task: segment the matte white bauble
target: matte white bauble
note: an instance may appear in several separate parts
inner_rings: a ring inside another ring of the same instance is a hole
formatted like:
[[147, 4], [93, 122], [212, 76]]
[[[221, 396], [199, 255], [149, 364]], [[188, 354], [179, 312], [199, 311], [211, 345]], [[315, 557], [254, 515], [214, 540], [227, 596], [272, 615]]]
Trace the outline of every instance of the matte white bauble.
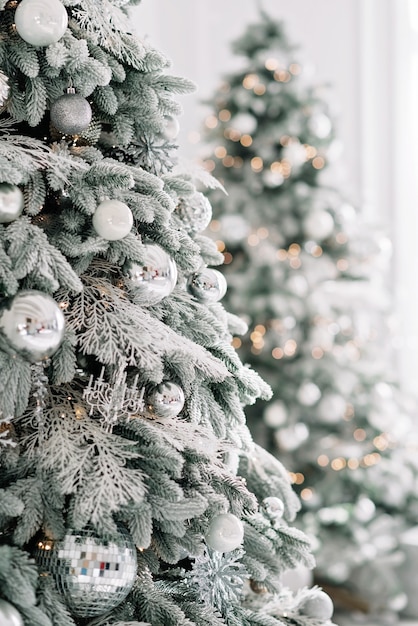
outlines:
[[98, 205], [93, 216], [93, 225], [98, 235], [109, 241], [114, 241], [122, 239], [130, 232], [133, 225], [133, 216], [129, 207], [122, 202], [114, 199], [109, 199], [102, 202]]
[[22, 213], [24, 205], [24, 195], [18, 186], [6, 183], [0, 183], [0, 223], [9, 223], [17, 219]]
[[23, 626], [23, 620], [20, 614], [15, 607], [6, 601], [0, 598], [0, 626]]
[[326, 593], [321, 590], [316, 590], [312, 595], [303, 600], [298, 607], [300, 613], [314, 619], [325, 621], [330, 620], [334, 611], [333, 603], [331, 599]]
[[205, 538], [208, 546], [214, 550], [220, 552], [229, 552], [239, 547], [243, 541], [244, 533], [244, 529], [242, 521], [234, 515], [229, 513], [225, 513], [217, 516], [212, 519], [210, 526]]
[[314, 240], [321, 241], [325, 239], [331, 235], [334, 229], [334, 221], [330, 213], [324, 210], [325, 211], [315, 211], [306, 217], [303, 223], [304, 231], [306, 235]]
[[23, 40], [35, 46], [47, 46], [60, 40], [66, 31], [68, 23], [68, 17], [66, 9], [60, 0], [22, 0], [18, 6], [15, 13], [15, 20], [16, 30]]

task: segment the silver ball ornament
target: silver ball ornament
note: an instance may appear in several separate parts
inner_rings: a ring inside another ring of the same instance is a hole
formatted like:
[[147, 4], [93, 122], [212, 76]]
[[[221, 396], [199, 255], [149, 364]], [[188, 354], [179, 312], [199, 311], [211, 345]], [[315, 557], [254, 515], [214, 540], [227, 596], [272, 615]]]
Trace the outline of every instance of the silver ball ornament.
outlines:
[[218, 515], [212, 519], [208, 532], [206, 533], [205, 538], [207, 545], [214, 550], [220, 552], [229, 552], [239, 547], [243, 541], [244, 535], [244, 527], [242, 521], [237, 517], [230, 513], [227, 513]]
[[131, 231], [133, 224], [133, 216], [129, 207], [124, 203], [115, 199], [109, 199], [101, 202], [97, 207], [92, 219], [93, 226], [98, 235], [109, 241], [114, 241], [122, 239]]
[[180, 125], [177, 118], [170, 115], [164, 117], [163, 129], [161, 133], [165, 139], [169, 141], [174, 139], [178, 136], [180, 129]]
[[194, 194], [180, 199], [176, 209], [176, 213], [180, 218], [184, 226], [188, 231], [195, 232], [200, 232], [206, 229], [212, 218], [212, 207], [207, 197], [202, 192], [195, 192]]
[[73, 615], [83, 618], [101, 615], [115, 608], [126, 598], [136, 580], [137, 566], [136, 550], [133, 540], [126, 531], [120, 529], [117, 535], [103, 535], [99, 537], [92, 531], [87, 529], [79, 531], [69, 529], [62, 540], [54, 541], [46, 539], [39, 541], [35, 557], [40, 571], [52, 574], [58, 589]]
[[213, 303], [222, 299], [226, 293], [227, 287], [226, 279], [222, 273], [211, 268], [206, 268], [201, 271], [194, 274], [188, 279], [187, 287], [190, 293], [203, 303]]
[[172, 382], [164, 382], [157, 386], [155, 390], [150, 395], [148, 399], [151, 406], [151, 410], [157, 417], [168, 418], [176, 417], [181, 411], [184, 405], [185, 399], [183, 390], [176, 384]]
[[282, 518], [284, 514], [285, 509], [284, 502], [278, 497], [271, 496], [263, 499], [262, 503], [263, 507], [267, 513], [271, 518], [278, 519]]
[[321, 590], [314, 590], [310, 596], [301, 601], [298, 607], [299, 613], [301, 614], [317, 620], [326, 621], [331, 619], [334, 611], [333, 603], [329, 595]]
[[64, 94], [51, 104], [50, 117], [52, 125], [60, 132], [64, 134], [73, 135], [82, 133], [90, 124], [92, 120], [92, 110], [90, 104], [84, 97], [79, 94], [75, 93], [75, 90], [71, 88]]
[[17, 219], [22, 213], [24, 206], [24, 196], [21, 190], [18, 186], [6, 183], [0, 183], [0, 223], [9, 223]]
[[35, 290], [27, 290], [19, 293], [12, 298], [3, 302], [0, 311], [0, 331], [6, 338], [8, 343], [14, 351], [29, 361], [34, 363], [48, 358], [54, 354], [61, 344], [64, 336], [65, 321], [63, 313], [52, 297], [42, 292]]
[[169, 295], [173, 290], [177, 281], [177, 267], [174, 261], [160, 245], [156, 244], [150, 243], [143, 246], [144, 255], [142, 263], [136, 262], [128, 262], [125, 266], [124, 271], [126, 284], [133, 292], [137, 300], [148, 306], [156, 304]]
[[15, 14], [15, 21], [16, 29], [18, 33], [24, 41], [35, 46], [47, 46], [60, 40], [66, 31], [68, 23], [68, 17], [66, 9], [60, 0], [22, 0], [17, 7]]
[[5, 600], [0, 599], [0, 626], [23, 626], [23, 620], [20, 614], [14, 606]]

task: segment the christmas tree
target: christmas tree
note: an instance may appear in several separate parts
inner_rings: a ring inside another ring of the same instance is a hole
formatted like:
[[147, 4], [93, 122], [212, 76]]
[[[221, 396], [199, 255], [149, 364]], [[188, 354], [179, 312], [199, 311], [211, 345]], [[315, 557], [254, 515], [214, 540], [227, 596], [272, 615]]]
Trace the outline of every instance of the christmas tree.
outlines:
[[0, 2], [0, 227], [1, 239], [0, 358], [2, 373], [0, 384], [0, 624], [36, 626], [113, 625], [192, 626], [217, 625], [330, 626], [333, 609], [330, 597], [317, 587], [292, 594], [280, 581], [282, 572], [313, 561], [308, 536], [290, 524], [300, 504], [282, 465], [251, 440], [242, 407], [271, 392], [256, 372], [243, 365], [229, 343], [240, 321], [227, 313], [220, 302], [226, 286], [221, 273], [211, 267], [224, 259], [211, 239], [200, 234], [211, 219], [211, 204], [197, 186], [217, 185], [208, 173], [176, 164], [175, 138], [180, 108], [174, 96], [192, 90], [189, 80], [169, 75], [165, 56], [129, 33], [129, 6], [138, 2], [125, 0], [4, 0]]
[[234, 343], [243, 361], [253, 365], [273, 389], [273, 401], [247, 408], [248, 421], [255, 440], [279, 457], [290, 470], [303, 503], [303, 513], [297, 518], [303, 528], [319, 537], [316, 577], [331, 588], [342, 606], [368, 611], [399, 611], [406, 603], [396, 568], [400, 562], [399, 538], [407, 517], [412, 525], [416, 520], [416, 441], [412, 441], [409, 402], [400, 395], [392, 367], [393, 353], [390, 302], [385, 279], [390, 243], [380, 229], [362, 224], [361, 217], [340, 190], [339, 148], [327, 96], [329, 88], [311, 83], [286, 36], [283, 26], [264, 13], [233, 45], [233, 52], [243, 57], [243, 69], [226, 77], [213, 98], [213, 111], [205, 120], [209, 151], [204, 163], [227, 188], [228, 198], [216, 190], [210, 197], [214, 208], [213, 235], [225, 257], [224, 272], [228, 282], [227, 307], [247, 321], [250, 329], [244, 339], [235, 336]]

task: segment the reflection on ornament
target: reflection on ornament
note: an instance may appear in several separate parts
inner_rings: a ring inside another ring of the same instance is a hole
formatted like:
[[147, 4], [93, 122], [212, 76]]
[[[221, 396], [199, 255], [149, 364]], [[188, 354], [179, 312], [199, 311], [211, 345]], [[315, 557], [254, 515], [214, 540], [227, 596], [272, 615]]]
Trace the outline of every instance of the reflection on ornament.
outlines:
[[179, 135], [180, 126], [177, 118], [168, 114], [164, 119], [162, 134], [165, 139], [169, 141], [174, 139]]
[[35, 46], [47, 46], [60, 40], [67, 28], [68, 22], [68, 16], [65, 8], [60, 0], [22, 0], [18, 5], [15, 14], [15, 23], [17, 31], [24, 41]]
[[152, 392], [148, 398], [153, 413], [159, 417], [166, 418], [176, 417], [180, 413], [183, 408], [185, 399], [183, 390], [179, 386], [172, 382], [164, 382], [157, 386], [157, 388]]
[[212, 217], [212, 207], [207, 197], [202, 192], [195, 192], [194, 194], [180, 199], [175, 213], [180, 217], [185, 228], [192, 232], [202, 232], [209, 224]]
[[22, 213], [24, 206], [24, 195], [18, 186], [6, 183], [0, 183], [0, 223], [9, 223], [17, 219]]
[[23, 620], [20, 614], [14, 606], [5, 600], [0, 599], [0, 626], [23, 626]]
[[109, 199], [101, 202], [97, 207], [92, 220], [94, 228], [98, 235], [109, 241], [115, 241], [124, 238], [131, 230], [133, 223], [133, 216], [129, 207], [122, 202], [114, 199]]
[[201, 271], [194, 274], [189, 278], [187, 285], [189, 292], [199, 300], [205, 303], [211, 303], [219, 301], [225, 295], [227, 288], [226, 280], [223, 274], [216, 270], [210, 268], [206, 268]]
[[34, 363], [48, 358], [54, 354], [59, 347], [64, 337], [64, 316], [60, 308], [51, 296], [36, 290], [31, 291], [27, 290], [19, 293], [11, 299], [3, 301], [0, 313], [0, 331], [6, 338], [9, 345], [19, 354], [29, 361]]
[[67, 605], [75, 616], [83, 618], [100, 615], [113, 609], [123, 601], [131, 589], [136, 578], [137, 563], [135, 546], [130, 536], [125, 530], [119, 529], [119, 534], [96, 536], [93, 531], [87, 530], [77, 531], [69, 529], [63, 539], [56, 541], [46, 539], [39, 541], [35, 557], [40, 570], [51, 573], [59, 591], [63, 595]]
[[152, 305], [156, 304], [169, 295], [173, 290], [177, 281], [177, 267], [174, 261], [161, 246], [151, 243], [143, 245], [143, 263], [129, 261], [124, 267], [125, 281], [128, 287], [131, 288], [136, 298], [142, 300], [144, 305]]
[[322, 241], [331, 235], [334, 229], [334, 221], [330, 213], [324, 210], [315, 210], [304, 219], [303, 224], [303, 228], [306, 236], [318, 241]]
[[244, 527], [242, 521], [234, 515], [229, 513], [221, 514], [213, 518], [209, 527], [209, 529], [205, 537], [207, 545], [214, 550], [220, 552], [229, 552], [239, 547], [243, 541], [244, 533]]
[[52, 103], [50, 111], [50, 118], [53, 125], [60, 133], [72, 135], [79, 134], [89, 126], [92, 119], [92, 110], [88, 101], [82, 96], [76, 93], [74, 88], [69, 88], [66, 93], [61, 96]]
[[318, 589], [311, 592], [311, 594], [300, 603], [298, 607], [300, 614], [305, 615], [313, 619], [324, 621], [330, 620], [334, 612], [334, 608], [332, 600], [326, 593]]
[[258, 581], [251, 579], [250, 578], [249, 584], [252, 591], [257, 594], [264, 594], [268, 592], [268, 590], [266, 586], [262, 583]]

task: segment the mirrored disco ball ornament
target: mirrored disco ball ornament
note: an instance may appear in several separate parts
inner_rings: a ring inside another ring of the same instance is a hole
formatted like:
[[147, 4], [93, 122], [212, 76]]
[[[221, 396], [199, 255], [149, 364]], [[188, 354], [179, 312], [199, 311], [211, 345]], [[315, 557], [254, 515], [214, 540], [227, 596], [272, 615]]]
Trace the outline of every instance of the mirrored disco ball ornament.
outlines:
[[173, 290], [177, 281], [177, 267], [174, 261], [160, 245], [151, 243], [143, 245], [144, 255], [142, 263], [136, 262], [129, 262], [124, 266], [125, 281], [128, 287], [132, 289], [135, 295], [141, 299], [145, 305], [152, 305], [156, 304], [169, 295]]
[[35, 363], [52, 356], [60, 346], [64, 336], [65, 321], [63, 313], [52, 297], [42, 292], [35, 290], [27, 290], [19, 293], [12, 298], [3, 302], [0, 312], [0, 331], [6, 338], [8, 343], [14, 351], [29, 361]]
[[82, 133], [90, 125], [92, 118], [92, 110], [88, 101], [82, 96], [76, 93], [74, 88], [69, 88], [66, 93], [61, 96], [51, 104], [50, 117], [52, 125], [60, 132], [64, 134], [74, 135]]
[[17, 7], [15, 14], [15, 23], [17, 32], [24, 41], [35, 46], [47, 46], [60, 40], [66, 31], [68, 23], [68, 16], [65, 8], [60, 0], [22, 0]]
[[133, 225], [133, 216], [129, 207], [124, 203], [115, 199], [109, 199], [101, 202], [97, 207], [92, 219], [93, 226], [98, 235], [109, 241], [116, 241], [121, 239], [128, 235]]
[[22, 213], [24, 206], [24, 196], [21, 190], [18, 186], [6, 183], [0, 183], [0, 223], [9, 223], [17, 219]]
[[176, 209], [176, 213], [180, 218], [185, 228], [192, 232], [200, 232], [207, 228], [212, 218], [212, 207], [207, 197], [202, 192], [195, 192], [194, 194], [180, 199]]
[[148, 399], [153, 413], [159, 417], [175, 417], [180, 413], [183, 408], [185, 399], [183, 390], [176, 384], [172, 382], [164, 382], [157, 386], [157, 387], [150, 395]]
[[5, 600], [0, 599], [0, 626], [23, 626], [23, 620], [20, 614], [15, 607]]
[[126, 597], [130, 591], [136, 578], [137, 566], [136, 549], [132, 539], [127, 531], [120, 529], [118, 535], [98, 536], [92, 531], [88, 530], [77, 531], [69, 529], [62, 540], [56, 541], [45, 539], [38, 542], [35, 558], [41, 573], [47, 572], [52, 575], [59, 590], [73, 615], [84, 618], [104, 614], [119, 605]]
[[226, 513], [218, 515], [212, 519], [210, 526], [205, 537], [207, 545], [214, 550], [220, 552], [229, 552], [239, 547], [243, 541], [244, 535], [244, 527], [242, 521], [237, 517], [230, 513]]
[[206, 268], [201, 271], [193, 274], [189, 279], [187, 285], [188, 291], [200, 301], [206, 303], [213, 303], [222, 299], [226, 293], [227, 287], [226, 279], [222, 273], [211, 268]]

